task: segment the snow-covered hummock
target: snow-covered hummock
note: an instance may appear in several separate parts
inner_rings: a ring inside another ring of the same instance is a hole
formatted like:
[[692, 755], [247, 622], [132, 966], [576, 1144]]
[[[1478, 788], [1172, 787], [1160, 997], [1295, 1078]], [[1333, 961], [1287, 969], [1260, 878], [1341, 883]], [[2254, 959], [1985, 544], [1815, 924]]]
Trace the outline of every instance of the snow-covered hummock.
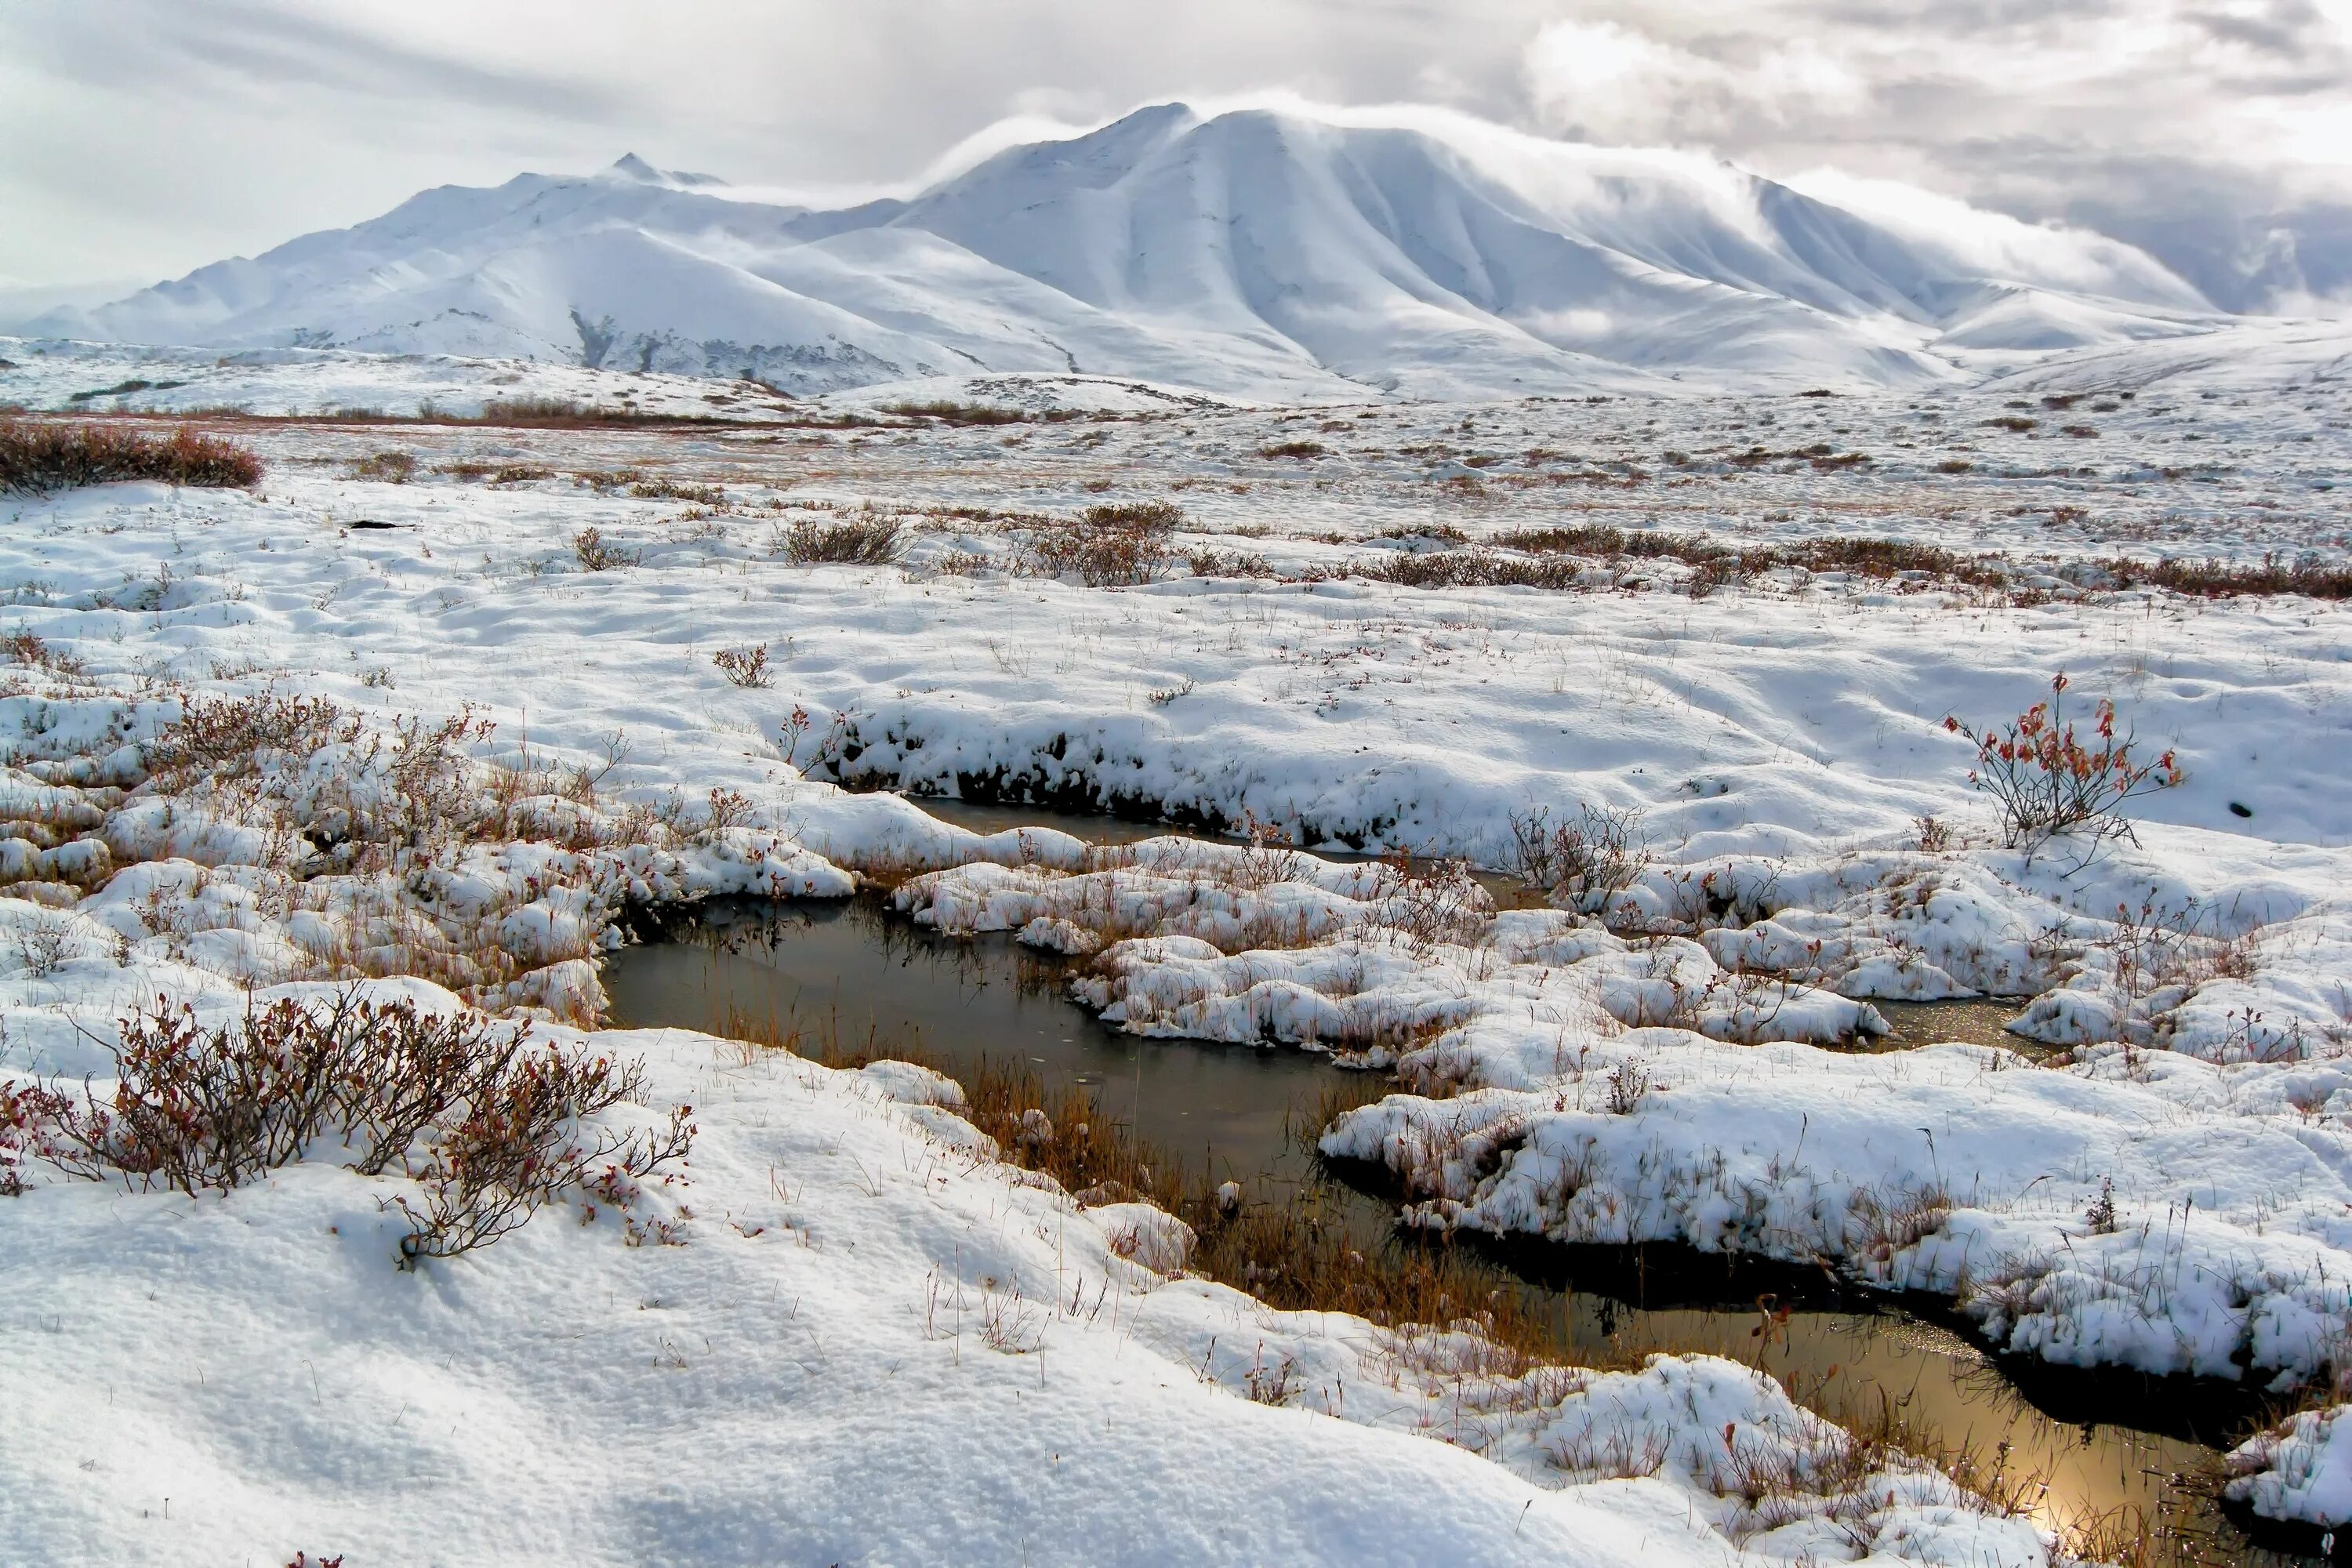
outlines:
[[2266, 1519], [2300, 1521], [2332, 1530], [2352, 1523], [2352, 1419], [2346, 1418], [2352, 1405], [2337, 1405], [2327, 1408], [2302, 1410], [2276, 1427], [2255, 1436], [2231, 1452], [2225, 1460], [2231, 1474], [2224, 1495]]
[[241, 349], [331, 346], [406, 354], [510, 357], [614, 369], [761, 380], [799, 394], [982, 371], [1112, 374], [1252, 397], [1335, 400], [1381, 392], [1448, 398], [1674, 387], [1676, 377], [1784, 385], [1928, 386], [2056, 350], [2200, 331], [2223, 321], [2191, 287], [2134, 247], [2083, 232], [2038, 228], [1947, 203], [1937, 222], [1892, 222], [1693, 154], [1557, 143], [1450, 114], [1256, 109], [1202, 116], [1173, 103], [1144, 110], [1085, 136], [1010, 149], [914, 196], [827, 212], [748, 200], [709, 177], [667, 175], [631, 157], [588, 178], [524, 174], [495, 189], [436, 188], [354, 228], [308, 235], [254, 258], [232, 258], [91, 311], [57, 311], [22, 329], [34, 335]]

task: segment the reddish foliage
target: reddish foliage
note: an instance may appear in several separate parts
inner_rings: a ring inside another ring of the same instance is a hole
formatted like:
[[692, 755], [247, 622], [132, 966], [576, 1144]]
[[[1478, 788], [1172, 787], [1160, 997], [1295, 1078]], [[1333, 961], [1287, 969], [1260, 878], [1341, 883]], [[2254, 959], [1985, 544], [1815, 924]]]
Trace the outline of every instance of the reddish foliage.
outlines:
[[2126, 800], [2179, 784], [2183, 776], [2171, 750], [2147, 763], [2134, 759], [2136, 740], [2128, 734], [2117, 740], [2116, 708], [2103, 698], [2094, 707], [2091, 738], [2086, 742], [2063, 712], [2068, 677], [2062, 671], [2052, 680], [2052, 698], [2035, 704], [2009, 724], [1979, 730], [1948, 715], [1944, 727], [1975, 743], [1979, 752], [1969, 782], [1994, 795], [2001, 805], [2005, 845], [2033, 849], [2052, 837], [2080, 831], [2095, 843], [2107, 837], [2129, 835], [2129, 826], [2117, 812]]
[[180, 485], [236, 488], [257, 483], [264, 470], [260, 458], [248, 448], [182, 425], [160, 439], [130, 426], [68, 424], [44, 420], [11, 418], [0, 421], [0, 492], [38, 493], [124, 480], [153, 480]]

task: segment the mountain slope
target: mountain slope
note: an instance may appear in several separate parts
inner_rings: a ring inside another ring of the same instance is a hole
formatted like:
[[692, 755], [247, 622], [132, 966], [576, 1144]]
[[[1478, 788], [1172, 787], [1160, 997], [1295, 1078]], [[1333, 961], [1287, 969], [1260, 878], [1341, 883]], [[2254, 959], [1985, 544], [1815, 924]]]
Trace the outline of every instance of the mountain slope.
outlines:
[[1960, 379], [1956, 356], [2016, 355], [2201, 330], [2216, 320], [2196, 291], [2129, 246], [2061, 231], [1877, 218], [1693, 155], [1576, 147], [1452, 118], [1235, 111], [1207, 118], [1165, 104], [1071, 140], [1012, 149], [916, 196], [829, 212], [735, 199], [709, 176], [666, 174], [632, 157], [586, 179], [525, 175], [495, 188], [426, 191], [377, 219], [210, 267], [92, 311], [45, 317], [33, 330], [57, 335], [236, 348], [310, 344], [496, 355], [730, 377], [749, 374], [797, 393], [975, 371], [1068, 371], [1131, 376], [1246, 396], [1486, 396], [1706, 383], [1910, 384]]

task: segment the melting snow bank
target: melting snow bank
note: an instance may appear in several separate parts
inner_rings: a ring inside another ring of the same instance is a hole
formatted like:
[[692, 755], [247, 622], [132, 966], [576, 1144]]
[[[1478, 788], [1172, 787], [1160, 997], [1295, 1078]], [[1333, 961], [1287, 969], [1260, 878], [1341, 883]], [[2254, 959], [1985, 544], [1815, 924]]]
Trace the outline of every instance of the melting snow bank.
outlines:
[[[1345, 1115], [1322, 1140], [1327, 1154], [1383, 1164], [1412, 1193], [1412, 1223], [1586, 1243], [1669, 1242], [1826, 1265], [1868, 1285], [1948, 1296], [2001, 1348], [2066, 1364], [2299, 1383], [2341, 1366], [2352, 1307], [2352, 1148], [2339, 1120], [2352, 1076], [2326, 1045], [2325, 967], [2345, 942], [2339, 917], [2307, 914], [2257, 951], [2221, 938], [2189, 938], [2154, 979], [2146, 932], [2124, 921], [2071, 920], [2000, 858], [1906, 854], [1652, 872], [1617, 902], [1652, 930], [1628, 938], [1567, 910], [1496, 910], [1478, 885], [1267, 850], [1162, 840], [1099, 852], [1096, 870], [973, 864], [910, 879], [898, 903], [941, 931], [1013, 931], [1024, 942], [1092, 958], [1074, 990], [1109, 1022], [1138, 1034], [1297, 1044], [1423, 1088]], [[1930, 997], [2048, 986], [2018, 1028], [2077, 1040], [2123, 1018], [2132, 1029], [2039, 1063], [2011, 1050], [1953, 1044], [1884, 1055], [1843, 1050], [1885, 1032], [1865, 995]]]
[[[20, 1331], [0, 1336], [15, 1426], [0, 1458], [0, 1538], [26, 1560], [199, 1563], [348, 1553], [353, 1563], [556, 1557], [568, 1563], [884, 1561], [1690, 1563], [1853, 1556], [1857, 1545], [1919, 1563], [2042, 1565], [2052, 1546], [2027, 1520], [1990, 1514], [1941, 1475], [1798, 1410], [1770, 1380], [1715, 1358], [1657, 1358], [1640, 1373], [1511, 1372], [1469, 1331], [1383, 1331], [1341, 1314], [1283, 1313], [1181, 1269], [1189, 1234], [1168, 1215], [1131, 1203], [1083, 1209], [1048, 1179], [997, 1163], [950, 1084], [898, 1063], [848, 1073], [682, 1031], [581, 1035], [552, 1024], [542, 1032], [643, 1064], [648, 1102], [692, 1101], [698, 1126], [689, 1186], [659, 1195], [670, 1226], [628, 1232], [582, 1202], [562, 1205], [485, 1250], [403, 1274], [394, 1267], [405, 1179], [309, 1162], [202, 1198], [41, 1177], [0, 1208], [0, 1298]], [[443, 1009], [457, 1000], [412, 981], [388, 989]], [[221, 999], [201, 1016], [225, 1022], [244, 1004]]]
[[2352, 1522], [2352, 1421], [2346, 1418], [2352, 1406], [2339, 1405], [2325, 1410], [2305, 1410], [2240, 1446], [2227, 1457], [2231, 1477], [2224, 1496], [2267, 1520], [2308, 1523], [2327, 1531]]

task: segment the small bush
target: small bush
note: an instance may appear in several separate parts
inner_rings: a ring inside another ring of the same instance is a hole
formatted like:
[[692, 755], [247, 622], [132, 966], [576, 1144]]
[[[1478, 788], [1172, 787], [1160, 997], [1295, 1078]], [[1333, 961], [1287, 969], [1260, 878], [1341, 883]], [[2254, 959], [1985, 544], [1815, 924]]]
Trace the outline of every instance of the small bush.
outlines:
[[261, 459], [248, 448], [181, 426], [167, 437], [151, 437], [131, 426], [78, 425], [11, 417], [0, 420], [0, 492], [38, 495], [86, 486], [130, 480], [146, 480], [196, 487], [239, 488], [257, 484], [264, 472]]
[[1566, 900], [1568, 906], [1586, 914], [1604, 913], [1611, 904], [1631, 888], [1651, 858], [1646, 837], [1640, 832], [1640, 807], [1614, 808], [1580, 805], [1576, 820], [1553, 826], [1548, 807], [1510, 820], [1517, 870], [1526, 885]]
[[351, 461], [352, 477], [359, 479], [404, 484], [412, 479], [418, 463], [414, 454], [400, 450], [385, 450]]
[[2301, 595], [2336, 601], [2352, 597], [2352, 566], [2328, 564], [2314, 554], [2289, 561], [2267, 553], [2259, 563], [2238, 564], [2220, 560], [2173, 559], [2147, 563], [2118, 558], [2095, 564], [2123, 587], [2144, 583], [2188, 596], [2227, 597], [2240, 595]]
[[553, 478], [553, 470], [528, 464], [493, 464], [462, 460], [438, 466], [435, 471], [455, 479], [485, 481], [494, 487], [513, 485]]
[[142, 763], [151, 773], [174, 778], [231, 765], [250, 770], [267, 752], [307, 754], [329, 744], [357, 741], [362, 727], [358, 718], [327, 698], [260, 694], [243, 698], [192, 698], [184, 704], [181, 715], [142, 746]]
[[894, 518], [877, 515], [824, 524], [807, 521], [795, 524], [783, 537], [782, 552], [792, 563], [807, 564], [823, 563], [880, 565], [895, 564], [903, 555], [902, 525]]
[[103, 1100], [86, 1088], [79, 1099], [43, 1086], [0, 1089], [0, 1192], [21, 1192], [20, 1163], [29, 1155], [84, 1180], [120, 1176], [139, 1188], [166, 1187], [190, 1195], [231, 1190], [299, 1161], [330, 1139], [341, 1144], [349, 1168], [372, 1176], [399, 1167], [424, 1185], [422, 1198], [392, 1200], [413, 1226], [400, 1243], [400, 1262], [457, 1255], [497, 1239], [550, 1201], [591, 1189], [625, 1207], [634, 1183], [688, 1155], [693, 1131], [686, 1106], [674, 1109], [666, 1130], [645, 1137], [601, 1130], [581, 1138], [574, 1125], [642, 1092], [642, 1070], [573, 1048], [528, 1044], [528, 1026], [501, 1027], [475, 1014], [433, 1016], [405, 1000], [378, 1004], [350, 989], [315, 1005], [285, 998], [232, 1026], [205, 1029], [184, 1005], [120, 1021], [116, 1089]]
[[45, 669], [56, 674], [72, 676], [85, 674], [88, 667], [77, 656], [52, 648], [43, 638], [29, 631], [21, 630], [0, 637], [0, 657], [12, 663]]
[[1286, 458], [1309, 459], [1327, 455], [1328, 448], [1315, 441], [1300, 439], [1263, 445], [1258, 449], [1258, 456], [1272, 459]]
[[679, 500], [714, 507], [724, 505], [726, 498], [722, 488], [715, 485], [696, 485], [676, 481], [666, 478], [656, 478], [638, 481], [631, 485], [628, 492], [633, 498], [651, 500]]
[[1055, 410], [1034, 416], [1021, 408], [944, 400], [919, 402], [904, 401], [885, 405], [882, 411], [905, 417], [922, 417], [959, 426], [1000, 426], [1024, 422], [1034, 417], [1050, 420], [1078, 417], [1075, 412]]
[[1415, 955], [1425, 960], [1441, 945], [1473, 946], [1492, 922], [1492, 900], [1474, 879], [1466, 860], [1443, 858], [1418, 863], [1407, 852], [1398, 851], [1384, 858], [1374, 886], [1375, 907], [1368, 924], [1397, 932]]
[[733, 685], [749, 689], [765, 688], [771, 684], [773, 675], [769, 667], [769, 650], [765, 645], [721, 648], [713, 655], [713, 662]]
[[1181, 509], [1171, 501], [1101, 503], [1088, 507], [1076, 519], [1041, 529], [1034, 535], [1028, 551], [1034, 569], [1051, 576], [1076, 574], [1088, 586], [1131, 585], [1148, 582], [1173, 559], [1170, 538], [1185, 519]]
[[583, 529], [571, 540], [575, 556], [583, 569], [593, 573], [636, 566], [642, 559], [641, 552], [627, 550], [610, 544], [596, 527], [591, 526]]
[[2131, 798], [2178, 784], [2183, 777], [2172, 752], [2167, 751], [2150, 763], [2135, 761], [2133, 736], [2116, 739], [2116, 717], [2113, 703], [2102, 699], [2094, 709], [2092, 739], [2085, 744], [2063, 711], [2069, 678], [2062, 671], [2052, 680], [2052, 696], [2005, 725], [1979, 730], [1948, 715], [1944, 727], [1977, 745], [1976, 763], [1968, 775], [1971, 785], [1992, 795], [2000, 805], [2005, 847], [2035, 849], [2054, 836], [2081, 832], [2095, 846], [2107, 837], [2131, 837], [2130, 826], [2119, 814], [2119, 806]]
[[2086, 1208], [2084, 1217], [2086, 1226], [2090, 1234], [2099, 1236], [2115, 1234], [2120, 1226], [2114, 1197], [2112, 1177], [2103, 1177], [2100, 1191]]
[[1360, 571], [1362, 576], [1407, 587], [1426, 589], [1496, 586], [1524, 586], [1555, 590], [1571, 590], [1583, 585], [1584, 568], [1572, 560], [1524, 560], [1480, 549], [1423, 553], [1398, 553]]
[[487, 401], [478, 416], [459, 416], [443, 412], [427, 404], [421, 407], [415, 422], [496, 426], [563, 428], [610, 426], [707, 426], [719, 422], [706, 416], [650, 413], [625, 406], [583, 404], [573, 398], [521, 395]]
[[1650, 1090], [1650, 1077], [1647, 1068], [1631, 1058], [1619, 1062], [1612, 1071], [1607, 1081], [1607, 1105], [1610, 1114], [1622, 1116], [1632, 1114], [1640, 1108]]
[[[463, 1116], [437, 1139], [417, 1175], [425, 1189], [421, 1201], [394, 1200], [413, 1228], [399, 1245], [403, 1268], [413, 1268], [420, 1258], [457, 1256], [490, 1243], [526, 1222], [535, 1211], [573, 1191], [591, 1192], [625, 1210], [635, 1197], [636, 1184], [689, 1152], [693, 1131], [688, 1106], [674, 1108], [666, 1131], [645, 1139], [601, 1131], [586, 1143], [572, 1141], [571, 1129], [579, 1119], [603, 1111], [641, 1091], [639, 1068], [617, 1067], [608, 1058], [550, 1048], [526, 1057], [468, 1100]], [[675, 1238], [665, 1226], [661, 1239]]]

